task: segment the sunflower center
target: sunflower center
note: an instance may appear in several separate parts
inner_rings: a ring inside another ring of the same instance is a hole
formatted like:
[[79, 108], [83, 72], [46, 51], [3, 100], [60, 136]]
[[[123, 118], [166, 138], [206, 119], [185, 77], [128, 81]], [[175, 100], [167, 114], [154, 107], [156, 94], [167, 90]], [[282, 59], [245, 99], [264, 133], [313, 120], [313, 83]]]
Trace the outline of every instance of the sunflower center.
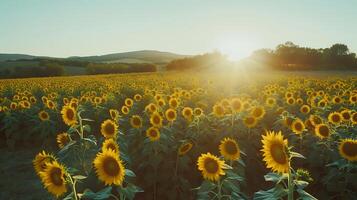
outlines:
[[114, 134], [114, 125], [110, 123], [108, 123], [105, 127], [105, 132], [111, 135]]
[[237, 153], [238, 151], [237, 147], [235, 143], [231, 141], [227, 141], [225, 144], [225, 146], [224, 146], [227, 153], [231, 155], [233, 155]]
[[340, 116], [336, 114], [332, 116], [332, 121], [335, 122], [339, 122], [340, 120]]
[[302, 131], [302, 129], [303, 127], [301, 123], [296, 123], [295, 125], [295, 129], [298, 131]]
[[174, 112], [170, 111], [169, 113], [168, 111], [168, 117], [171, 119], [173, 119], [175, 116]]
[[349, 120], [350, 118], [350, 114], [348, 112], [344, 112], [343, 114], [342, 112], [342, 115], [345, 120]]
[[171, 104], [171, 106], [176, 107], [177, 106], [177, 102], [176, 101], [172, 101]]
[[342, 151], [348, 156], [355, 157], [353, 156], [357, 156], [357, 144], [352, 142], [346, 142], [342, 147]]
[[71, 109], [67, 109], [66, 114], [67, 118], [71, 120], [74, 118], [74, 111]]
[[185, 113], [186, 116], [191, 116], [191, 114], [190, 110], [186, 110]]
[[158, 135], [156, 130], [151, 130], [150, 132], [150, 136], [155, 138], [156, 136], [157, 138], [157, 134]]
[[212, 174], [217, 172], [219, 167], [217, 161], [213, 159], [209, 158], [207, 158], [204, 163], [204, 166], [208, 173], [212, 173]]
[[320, 125], [319, 130], [320, 135], [325, 136], [323, 137], [328, 137], [329, 135], [329, 128], [326, 126], [321, 126]]
[[246, 118], [246, 123], [249, 124], [249, 125], [254, 123], [255, 119], [253, 117], [250, 117]]
[[53, 168], [50, 173], [50, 177], [51, 181], [54, 185], [59, 186], [63, 185], [62, 172], [60, 168]]
[[46, 119], [47, 117], [47, 113], [43, 113], [41, 114], [43, 119]]
[[133, 124], [137, 126], [139, 126], [141, 124], [141, 120], [137, 117], [133, 118]]
[[119, 174], [120, 170], [118, 162], [113, 158], [109, 157], [104, 160], [103, 165], [104, 172], [110, 176], [115, 176]]
[[278, 144], [276, 143], [271, 145], [271, 149], [270, 149], [272, 157], [274, 160], [275, 161], [280, 164], [285, 164], [287, 161], [287, 155], [285, 153], [284, 146], [282, 144]]
[[255, 109], [253, 113], [254, 115], [254, 116], [258, 117], [262, 115], [262, 110], [260, 109]]
[[153, 119], [154, 124], [159, 124], [160, 122], [160, 120], [159, 116], [154, 116]]

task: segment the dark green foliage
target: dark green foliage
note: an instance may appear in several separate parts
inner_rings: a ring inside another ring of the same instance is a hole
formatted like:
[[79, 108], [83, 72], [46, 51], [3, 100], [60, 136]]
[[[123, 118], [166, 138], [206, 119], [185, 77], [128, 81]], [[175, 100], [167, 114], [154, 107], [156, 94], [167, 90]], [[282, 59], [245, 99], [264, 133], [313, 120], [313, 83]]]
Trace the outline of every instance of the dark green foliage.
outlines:
[[251, 58], [259, 62], [266, 64], [270, 66], [274, 69], [285, 70], [326, 70], [324, 69], [333, 70], [339, 70], [343, 69], [348, 70], [357, 70], [357, 59], [355, 53], [351, 53], [346, 45], [342, 44], [335, 44], [328, 48], [321, 48], [317, 49], [305, 47], [301, 47], [291, 42], [287, 42], [279, 45], [274, 50], [266, 49], [261, 49], [256, 51], [252, 54]]

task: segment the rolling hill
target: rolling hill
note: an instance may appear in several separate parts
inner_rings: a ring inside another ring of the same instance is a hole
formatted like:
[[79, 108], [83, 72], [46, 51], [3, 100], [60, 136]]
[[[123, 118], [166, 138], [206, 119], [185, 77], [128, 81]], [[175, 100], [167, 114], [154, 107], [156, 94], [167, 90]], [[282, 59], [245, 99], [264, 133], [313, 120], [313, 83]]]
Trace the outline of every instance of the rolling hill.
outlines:
[[135, 51], [119, 53], [108, 54], [96, 56], [84, 56], [82, 57], [78, 56], [74, 56], [65, 58], [61, 58], [47, 57], [30, 55], [22, 54], [0, 54], [0, 62], [12, 61], [21, 60], [30, 60], [38, 58], [53, 59], [59, 59], [79, 61], [94, 62], [101, 62], [116, 63], [114, 62], [123, 63], [154, 63], [158, 64], [163, 63], [167, 63], [172, 60], [187, 57], [187, 55], [183, 55], [167, 52], [158, 51], [154, 50], [142, 50], [140, 51]]

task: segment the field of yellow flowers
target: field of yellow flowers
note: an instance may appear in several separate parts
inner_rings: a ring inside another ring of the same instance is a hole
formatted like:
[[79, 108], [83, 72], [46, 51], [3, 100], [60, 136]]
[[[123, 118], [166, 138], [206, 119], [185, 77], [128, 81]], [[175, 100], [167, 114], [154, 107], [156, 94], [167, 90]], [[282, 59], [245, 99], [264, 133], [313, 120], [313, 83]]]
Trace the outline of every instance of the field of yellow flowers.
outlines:
[[[0, 142], [2, 152], [9, 151], [14, 154], [0, 160], [3, 166], [17, 160], [17, 152], [25, 152], [31, 156], [22, 169], [37, 176], [27, 187], [38, 184], [42, 184], [42, 199], [121, 199], [203, 199], [259, 199], [357, 199], [357, 75], [332, 76], [275, 74], [270, 75], [248, 74], [188, 74], [175, 72], [169, 73], [135, 74], [5, 80], [0, 80]], [[25, 178], [21, 175], [0, 184], [3, 193], [5, 185], [23, 182]], [[34, 199], [34, 193], [29, 192], [20, 199]], [[1, 167], [2, 176], [14, 169]], [[11, 193], [8, 199], [15, 197]]]

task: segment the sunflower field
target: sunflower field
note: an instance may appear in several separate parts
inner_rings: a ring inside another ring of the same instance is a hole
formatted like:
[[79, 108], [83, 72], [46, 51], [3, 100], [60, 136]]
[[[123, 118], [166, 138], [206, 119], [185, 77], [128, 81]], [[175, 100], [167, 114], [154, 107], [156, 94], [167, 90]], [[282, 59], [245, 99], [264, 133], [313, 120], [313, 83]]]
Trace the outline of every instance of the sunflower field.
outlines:
[[[304, 199], [357, 199], [357, 76], [294, 75], [279, 73], [269, 75], [255, 74], [242, 75], [230, 74], [204, 74], [171, 72], [123, 75], [110, 75], [46, 78], [0, 80], [0, 130], [1, 150], [8, 149], [15, 152], [22, 148], [34, 156], [25, 170], [37, 175], [35, 182], [40, 184], [47, 199], [97, 199], [155, 199], [215, 199], [220, 200], [239, 199]], [[31, 194], [27, 194], [27, 199], [32, 199]]]

